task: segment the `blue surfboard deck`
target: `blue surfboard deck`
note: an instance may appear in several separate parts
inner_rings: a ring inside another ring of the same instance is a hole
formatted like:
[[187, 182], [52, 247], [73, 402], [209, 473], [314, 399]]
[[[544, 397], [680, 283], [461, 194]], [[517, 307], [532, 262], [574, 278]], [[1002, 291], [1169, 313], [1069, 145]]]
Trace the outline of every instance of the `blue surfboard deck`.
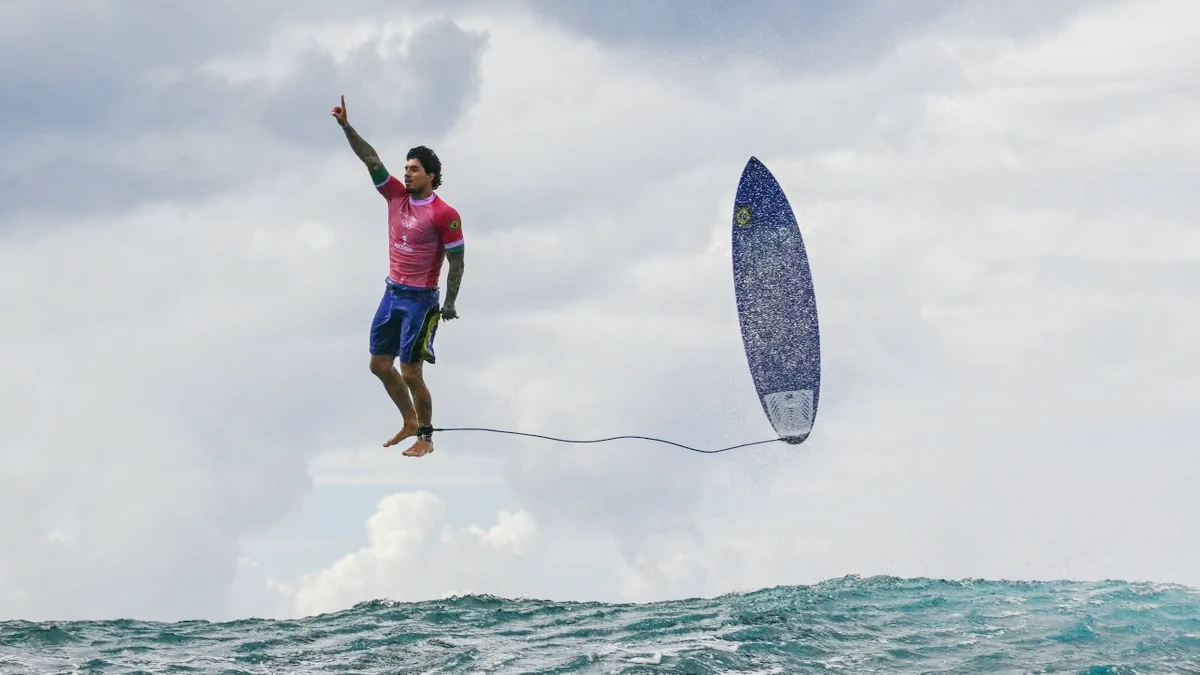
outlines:
[[809, 263], [797, 221], [783, 190], [766, 166], [752, 156], [741, 174], [735, 198], [732, 228], [732, 266], [737, 308], [747, 362], [764, 412], [781, 440], [794, 444], [802, 443], [811, 434], [819, 401], [821, 363], [819, 329], [815, 296]]

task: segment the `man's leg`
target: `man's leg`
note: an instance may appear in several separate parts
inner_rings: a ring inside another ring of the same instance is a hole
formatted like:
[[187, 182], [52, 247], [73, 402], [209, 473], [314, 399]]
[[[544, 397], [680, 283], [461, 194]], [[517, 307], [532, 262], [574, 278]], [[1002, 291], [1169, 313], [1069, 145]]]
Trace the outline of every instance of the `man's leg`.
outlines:
[[371, 356], [369, 365], [371, 372], [377, 376], [384, 386], [385, 390], [403, 417], [403, 428], [388, 441], [384, 443], [384, 447], [394, 445], [405, 438], [414, 435], [417, 429], [417, 417], [408, 389], [400, 372], [396, 369], [394, 364], [400, 348], [403, 319], [403, 313], [398, 306], [397, 299], [386, 289], [372, 322], [370, 334], [370, 350]]
[[403, 426], [397, 434], [383, 444], [385, 448], [396, 444], [402, 440], [416, 434], [418, 427], [418, 417], [411, 398], [409, 389], [402, 374], [394, 366], [395, 357], [387, 355], [371, 355], [370, 369], [382, 382], [386, 391], [401, 413], [403, 420]]
[[[423, 379], [423, 363], [419, 361], [415, 363], [402, 363], [400, 372], [404, 382], [411, 394], [415, 409], [418, 429], [432, 427], [432, 401], [430, 393]], [[405, 456], [420, 457], [434, 450], [430, 435], [421, 434], [410, 448], [403, 452]]]
[[418, 424], [417, 440], [403, 454], [407, 456], [419, 457], [430, 453], [434, 449], [431, 438], [432, 416], [432, 398], [423, 378], [423, 363], [434, 362], [433, 341], [440, 316], [440, 309], [436, 296], [429, 298], [423, 308], [417, 330], [410, 340], [405, 340], [401, 353], [401, 375], [412, 396]]

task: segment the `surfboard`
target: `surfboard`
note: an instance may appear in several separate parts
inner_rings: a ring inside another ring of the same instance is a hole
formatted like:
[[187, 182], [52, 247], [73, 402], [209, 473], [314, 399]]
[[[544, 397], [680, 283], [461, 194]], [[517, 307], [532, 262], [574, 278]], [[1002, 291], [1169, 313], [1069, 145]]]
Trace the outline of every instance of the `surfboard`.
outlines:
[[814, 425], [819, 399], [821, 369], [819, 325], [811, 270], [798, 223], [781, 186], [763, 163], [752, 156], [742, 172], [735, 196], [732, 227], [732, 266], [737, 309], [747, 363], [763, 410], [777, 435], [787, 443], [800, 444], [808, 438]]

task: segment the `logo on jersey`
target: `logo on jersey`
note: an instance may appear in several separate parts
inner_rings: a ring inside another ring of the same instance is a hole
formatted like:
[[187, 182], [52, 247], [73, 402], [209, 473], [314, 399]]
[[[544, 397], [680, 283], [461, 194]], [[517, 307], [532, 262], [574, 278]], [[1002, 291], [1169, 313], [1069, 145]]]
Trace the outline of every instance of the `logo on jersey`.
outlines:
[[449, 227], [450, 230], [455, 230], [459, 229], [461, 225], [460, 221], [456, 219], [450, 222]]
[[747, 205], [738, 208], [735, 213], [735, 222], [740, 227], [748, 227], [751, 220], [751, 207]]

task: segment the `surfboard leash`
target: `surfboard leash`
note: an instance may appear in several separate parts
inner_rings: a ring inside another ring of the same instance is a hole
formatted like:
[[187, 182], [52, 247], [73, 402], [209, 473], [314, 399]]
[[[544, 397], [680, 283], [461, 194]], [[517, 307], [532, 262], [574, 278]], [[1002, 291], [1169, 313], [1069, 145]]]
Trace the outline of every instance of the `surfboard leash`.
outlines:
[[529, 437], [570, 444], [593, 444], [621, 440], [643, 440], [670, 445], [694, 452], [706, 454], [714, 454], [736, 449], [782, 441], [780, 438], [775, 438], [751, 442], [715, 449], [702, 449], [689, 446], [665, 439], [636, 435], [624, 435], [593, 439], [568, 439], [532, 433], [481, 427], [461, 427], [439, 428], [435, 427], [431, 431], [438, 432], [465, 431], [493, 433]]

